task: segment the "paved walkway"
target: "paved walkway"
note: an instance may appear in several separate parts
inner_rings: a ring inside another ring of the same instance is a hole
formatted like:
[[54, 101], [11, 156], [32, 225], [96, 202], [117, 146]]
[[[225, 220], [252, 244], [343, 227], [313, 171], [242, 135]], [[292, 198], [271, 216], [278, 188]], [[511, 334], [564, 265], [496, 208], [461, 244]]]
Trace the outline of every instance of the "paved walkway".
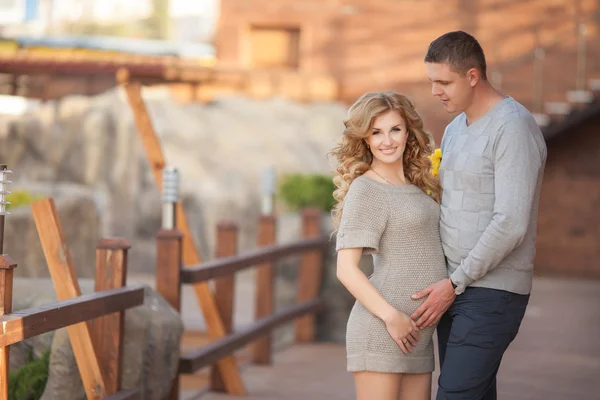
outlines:
[[532, 400], [600, 400], [600, 391], [598, 385], [600, 381], [600, 281], [566, 281], [546, 279], [539, 279], [534, 282], [534, 290], [519, 334], [507, 352], [499, 373], [499, 399]]
[[[499, 373], [499, 399], [522, 400], [600, 400], [598, 385], [600, 381], [600, 281], [586, 282], [540, 278], [535, 280], [531, 300], [519, 334], [507, 352]], [[308, 345], [296, 345], [276, 353], [274, 367], [249, 366], [243, 369], [242, 375], [250, 396], [246, 399], [308, 399], [315, 400], [354, 399], [353, 377], [345, 371], [345, 353], [342, 345], [325, 343]], [[223, 400], [237, 397], [213, 393], [195, 394], [188, 392], [182, 395], [181, 399]]]

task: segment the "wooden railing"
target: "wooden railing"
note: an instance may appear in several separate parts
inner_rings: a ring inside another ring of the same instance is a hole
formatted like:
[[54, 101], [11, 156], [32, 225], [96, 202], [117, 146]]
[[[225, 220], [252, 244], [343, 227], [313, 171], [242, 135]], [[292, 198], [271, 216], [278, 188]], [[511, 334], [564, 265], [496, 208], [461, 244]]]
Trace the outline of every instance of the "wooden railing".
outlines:
[[57, 295], [58, 301], [54, 303], [12, 312], [13, 271], [17, 264], [6, 255], [0, 256], [0, 400], [8, 400], [9, 346], [35, 336], [65, 327], [68, 333], [86, 394], [88, 399], [110, 399], [115, 400], [140, 399], [138, 390], [121, 390], [121, 373], [123, 358], [124, 310], [143, 304], [144, 300], [144, 289], [140, 286], [126, 286], [127, 252], [130, 246], [124, 239], [106, 239], [99, 242], [96, 253], [96, 268], [95, 293], [82, 295], [72, 263], [68, 246], [64, 242], [61, 224], [52, 199], [45, 199], [32, 204], [33, 215]]
[[[217, 227], [217, 260], [182, 268], [181, 244], [182, 234], [177, 230], [161, 230], [157, 237], [157, 291], [179, 311], [181, 304], [181, 284], [193, 284], [215, 279], [215, 299], [228, 335], [180, 357], [179, 374], [191, 374], [206, 366], [212, 366], [210, 389], [222, 392], [225, 388], [214, 367], [216, 362], [253, 341], [252, 358], [256, 364], [270, 364], [272, 360], [272, 339], [270, 333], [273, 329], [285, 323], [296, 320], [295, 335], [298, 342], [309, 342], [315, 339], [315, 315], [323, 306], [323, 301], [318, 296], [323, 266], [323, 253], [329, 238], [320, 234], [320, 212], [316, 210], [308, 209], [303, 211], [302, 233], [303, 239], [289, 244], [275, 245], [276, 217], [269, 215], [260, 217], [257, 245], [261, 248], [237, 256], [237, 225], [230, 223], [220, 223]], [[234, 273], [252, 267], [257, 267], [255, 322], [240, 330], [232, 331], [234, 295]], [[278, 259], [296, 254], [301, 254], [298, 278], [297, 304], [274, 312], [274, 280], [273, 267]], [[178, 390], [176, 381], [171, 399], [177, 398]]]

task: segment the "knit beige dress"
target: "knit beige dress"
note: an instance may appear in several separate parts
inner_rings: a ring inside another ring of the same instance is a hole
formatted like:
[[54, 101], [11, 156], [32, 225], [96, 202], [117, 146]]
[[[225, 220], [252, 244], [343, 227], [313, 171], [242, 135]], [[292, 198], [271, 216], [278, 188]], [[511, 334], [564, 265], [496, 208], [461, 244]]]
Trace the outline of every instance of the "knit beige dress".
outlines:
[[[407, 315], [411, 315], [425, 299], [417, 301], [411, 299], [411, 295], [433, 283], [448, 277], [439, 231], [440, 206], [415, 185], [391, 185], [378, 182], [366, 176], [360, 176], [353, 181], [345, 198], [340, 226], [337, 235], [336, 249], [351, 248], [363, 248], [363, 254], [373, 254], [374, 271], [369, 280], [390, 304]], [[348, 321], [346, 335], [347, 371], [366, 371], [396, 373], [425, 373], [434, 371], [434, 355], [432, 339], [434, 326], [420, 331], [420, 340], [411, 353], [404, 354], [389, 334], [383, 321], [371, 313], [357, 301], [352, 310]]]

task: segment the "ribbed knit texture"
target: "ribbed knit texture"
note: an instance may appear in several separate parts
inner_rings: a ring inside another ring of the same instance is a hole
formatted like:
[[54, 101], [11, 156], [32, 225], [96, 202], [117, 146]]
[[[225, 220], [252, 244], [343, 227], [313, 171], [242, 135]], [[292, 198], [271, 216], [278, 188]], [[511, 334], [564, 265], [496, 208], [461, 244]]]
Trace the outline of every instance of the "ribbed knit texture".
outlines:
[[[415, 185], [391, 185], [380, 183], [363, 175], [353, 181], [345, 198], [341, 222], [337, 235], [337, 250], [344, 248], [363, 248], [364, 253], [373, 255], [374, 271], [369, 280], [390, 304], [403, 313], [411, 315], [424, 300], [414, 301], [410, 296], [433, 283], [448, 277], [439, 232], [440, 210], [438, 204]], [[420, 332], [420, 340], [412, 353], [404, 354], [389, 334], [383, 321], [372, 314], [357, 301], [350, 314], [346, 332], [347, 366], [348, 371], [365, 371], [403, 373], [423, 373], [434, 371], [433, 345], [431, 339], [434, 328], [428, 328]]]

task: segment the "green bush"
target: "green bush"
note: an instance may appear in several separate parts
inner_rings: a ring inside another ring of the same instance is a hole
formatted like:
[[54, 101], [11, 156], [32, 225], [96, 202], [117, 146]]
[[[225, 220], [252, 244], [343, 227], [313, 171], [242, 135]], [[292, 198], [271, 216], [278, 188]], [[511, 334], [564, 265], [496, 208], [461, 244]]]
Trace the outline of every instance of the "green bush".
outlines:
[[18, 190], [7, 195], [7, 201], [12, 204], [7, 205], [6, 209], [8, 210], [16, 208], [21, 206], [28, 205], [36, 201], [43, 199], [43, 196], [39, 195], [32, 195], [29, 191], [25, 190]]
[[36, 400], [40, 399], [44, 391], [48, 377], [50, 350], [47, 350], [39, 359], [34, 359], [33, 354], [33, 349], [30, 349], [28, 355], [28, 363], [10, 372], [9, 377], [8, 400]]
[[335, 188], [331, 176], [320, 174], [302, 174], [298, 173], [284, 176], [280, 182], [279, 191], [280, 198], [282, 199], [290, 210], [295, 211], [307, 207], [314, 207], [325, 211], [330, 211], [334, 203], [333, 192]]

